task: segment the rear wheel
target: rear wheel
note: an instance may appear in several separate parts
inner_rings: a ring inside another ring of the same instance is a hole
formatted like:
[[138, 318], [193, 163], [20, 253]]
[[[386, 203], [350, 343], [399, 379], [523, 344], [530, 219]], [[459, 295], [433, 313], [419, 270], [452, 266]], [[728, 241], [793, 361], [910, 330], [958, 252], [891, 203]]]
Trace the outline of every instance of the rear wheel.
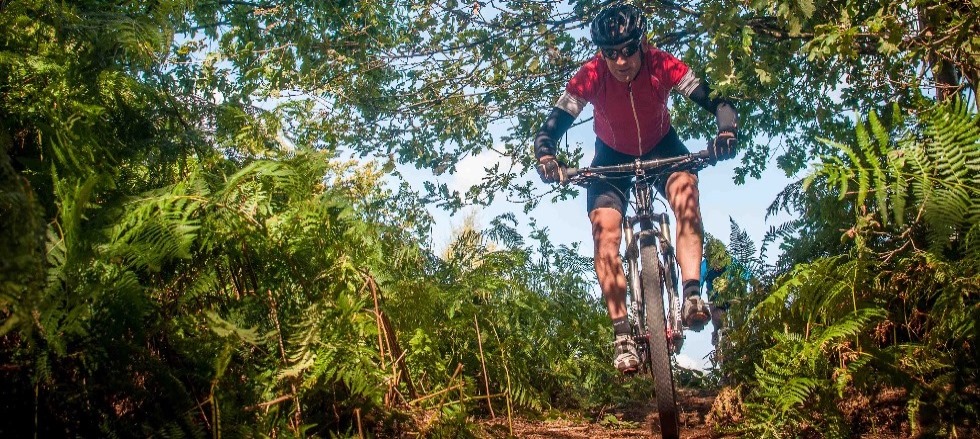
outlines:
[[662, 281], [659, 265], [657, 246], [652, 242], [641, 242], [640, 252], [642, 268], [641, 276], [645, 310], [646, 325], [650, 335], [649, 346], [649, 364], [655, 383], [655, 393], [663, 438], [679, 438], [679, 414], [677, 406], [668, 345], [663, 296]]

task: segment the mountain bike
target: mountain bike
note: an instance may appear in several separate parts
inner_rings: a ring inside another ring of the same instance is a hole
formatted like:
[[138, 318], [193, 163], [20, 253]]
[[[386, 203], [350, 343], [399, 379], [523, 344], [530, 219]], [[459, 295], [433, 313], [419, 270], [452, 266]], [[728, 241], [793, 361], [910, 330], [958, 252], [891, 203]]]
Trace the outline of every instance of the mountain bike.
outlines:
[[[567, 169], [568, 182], [582, 186], [600, 184], [616, 178], [636, 178], [630, 203], [633, 213], [624, 215], [622, 228], [626, 245], [624, 265], [627, 278], [628, 313], [641, 364], [653, 377], [662, 436], [666, 438], [678, 438], [680, 427], [672, 369], [671, 356], [679, 352], [684, 339], [684, 327], [681, 318], [681, 298], [678, 293], [678, 273], [670, 230], [666, 203], [657, 197], [658, 193], [653, 186], [653, 179], [668, 172], [682, 170], [697, 171], [708, 164], [707, 151], [698, 153], [660, 159], [640, 160], [620, 165]], [[661, 212], [653, 207], [657, 200], [665, 207]]]

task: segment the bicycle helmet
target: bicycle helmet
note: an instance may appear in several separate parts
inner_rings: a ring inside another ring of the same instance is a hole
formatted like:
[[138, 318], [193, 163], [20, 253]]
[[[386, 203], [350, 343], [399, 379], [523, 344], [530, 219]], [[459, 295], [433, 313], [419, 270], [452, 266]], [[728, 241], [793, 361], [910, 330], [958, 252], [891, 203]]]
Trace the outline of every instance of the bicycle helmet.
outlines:
[[607, 7], [600, 11], [591, 24], [590, 29], [593, 43], [600, 47], [613, 47], [634, 40], [640, 40], [646, 31], [646, 18], [641, 9], [631, 4], [620, 4]]

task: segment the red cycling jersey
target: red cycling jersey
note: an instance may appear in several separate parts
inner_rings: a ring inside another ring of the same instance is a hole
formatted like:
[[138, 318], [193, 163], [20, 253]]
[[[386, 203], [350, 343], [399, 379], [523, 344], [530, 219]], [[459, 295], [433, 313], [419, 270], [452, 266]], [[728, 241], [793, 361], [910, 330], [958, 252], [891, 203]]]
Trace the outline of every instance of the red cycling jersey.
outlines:
[[629, 83], [622, 83], [614, 77], [600, 54], [585, 63], [567, 84], [566, 93], [556, 106], [575, 116], [579, 114], [586, 101], [594, 106], [594, 130], [598, 138], [615, 150], [634, 156], [640, 156], [650, 151], [657, 145], [670, 129], [670, 116], [667, 105], [670, 90], [684, 83], [680, 89], [685, 95], [691, 94], [687, 84], [696, 84], [696, 80], [687, 65], [672, 55], [648, 45], [643, 54], [644, 58], [637, 76]]

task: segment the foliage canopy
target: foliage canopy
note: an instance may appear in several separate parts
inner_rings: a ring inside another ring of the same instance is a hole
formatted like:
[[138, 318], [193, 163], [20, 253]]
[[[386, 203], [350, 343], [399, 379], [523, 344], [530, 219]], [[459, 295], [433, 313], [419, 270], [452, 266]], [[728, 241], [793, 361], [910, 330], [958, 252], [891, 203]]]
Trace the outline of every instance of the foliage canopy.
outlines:
[[[585, 408], [618, 400], [624, 392], [608, 363], [608, 322], [592, 292], [591, 263], [574, 248], [555, 247], [540, 228], [527, 241], [516, 232], [514, 215], [497, 218], [486, 230], [464, 229], [443, 256], [428, 245], [430, 203], [453, 208], [505, 196], [533, 203], [538, 194], [527, 180], [530, 137], [569, 76], [593, 51], [582, 30], [604, 2], [221, 1], [167, 0], [148, 2], [1, 0], [0, 5], [0, 286], [0, 373], [4, 380], [2, 434], [70, 432], [80, 436], [343, 435], [365, 426], [379, 433], [462, 434], [470, 412], [545, 408], [562, 400]], [[718, 93], [738, 100], [746, 149], [737, 179], [759, 174], [771, 155], [789, 175], [818, 162], [810, 177], [789, 188], [773, 207], [795, 209], [801, 218], [772, 232], [782, 237], [780, 262], [735, 312], [749, 324], [736, 336], [744, 359], [732, 374], [758, 387], [746, 395], [753, 431], [774, 436], [799, 429], [809, 414], [802, 398], [816, 396], [825, 418], [810, 427], [826, 434], [848, 434], [847, 413], [834, 412], [835, 398], [863, 387], [894, 385], [906, 389], [912, 419], [925, 408], [937, 409], [947, 432], [975, 413], [962, 389], [976, 389], [978, 163], [976, 103], [980, 14], [972, 2], [711, 1], [641, 3], [652, 18], [651, 39], [708, 77]], [[506, 157], [481, 184], [461, 195], [432, 182], [420, 193], [388, 178], [397, 163], [448, 173], [465, 157], [484, 153]], [[686, 138], [711, 135], [704, 115], [687, 102], [676, 102], [674, 124]], [[735, 238], [730, 249], [742, 261], [753, 260], [754, 246]], [[337, 157], [351, 152], [374, 163], [346, 162]], [[871, 380], [870, 368], [887, 371]]]

